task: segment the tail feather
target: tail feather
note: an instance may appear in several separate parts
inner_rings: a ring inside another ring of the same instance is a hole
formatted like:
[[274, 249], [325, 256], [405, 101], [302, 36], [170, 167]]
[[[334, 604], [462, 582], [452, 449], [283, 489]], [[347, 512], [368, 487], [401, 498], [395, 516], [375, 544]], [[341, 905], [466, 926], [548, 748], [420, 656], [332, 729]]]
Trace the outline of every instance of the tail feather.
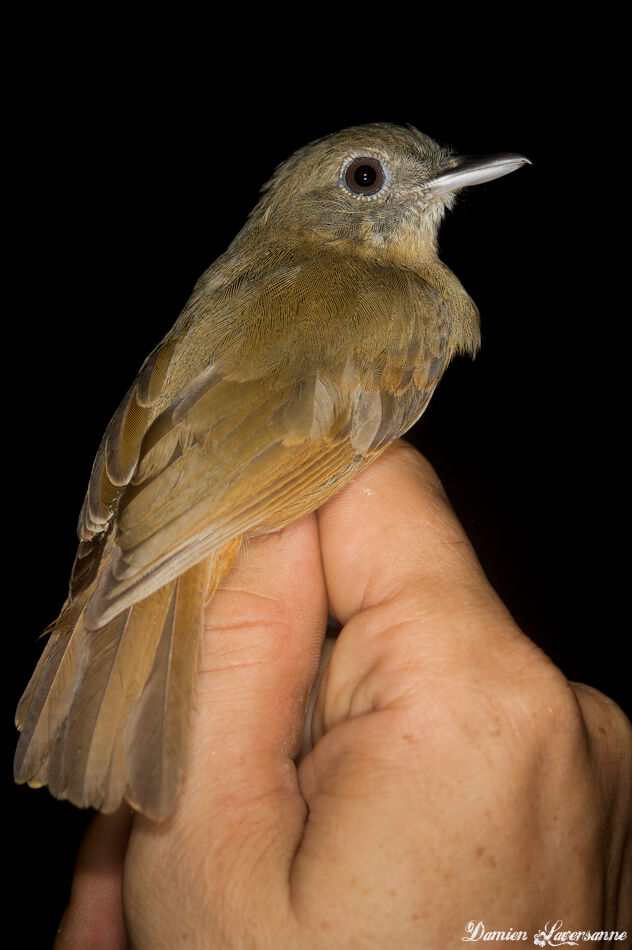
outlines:
[[165, 619], [170, 584], [117, 616], [100, 629], [85, 631], [82, 646], [83, 665], [80, 678], [75, 684], [72, 703], [68, 714], [56, 737], [48, 771], [48, 785], [51, 793], [61, 798], [71, 798], [76, 804], [89, 805], [108, 811], [115, 809], [126, 792], [126, 780], [124, 765], [118, 752], [120, 736], [126, 720], [151, 672]]
[[97, 629], [89, 629], [85, 623], [89, 596], [63, 610], [19, 706], [16, 719], [21, 732], [14, 764], [15, 780], [37, 786], [47, 784], [52, 794], [85, 808], [89, 806], [108, 812], [115, 810], [123, 798], [151, 818], [162, 819], [174, 810], [185, 758], [186, 734], [195, 685], [204, 603], [231, 566], [241, 541], [237, 539]]
[[123, 747], [129, 770], [128, 800], [154, 818], [162, 818], [174, 811], [182, 765], [182, 754], [185, 747], [188, 716], [183, 716], [181, 711], [190, 709], [198, 663], [191, 663], [191, 653], [197, 659], [204, 602], [210, 565], [208, 560], [190, 569], [173, 583], [169, 607], [152, 670], [139, 699], [127, 721], [123, 735]]
[[35, 788], [47, 783], [49, 753], [58, 731], [63, 725], [72, 701], [72, 688], [76, 677], [79, 653], [75, 647], [83, 629], [81, 607], [75, 603], [65, 607], [51, 630], [50, 637], [16, 710], [16, 724], [21, 733], [17, 746], [14, 763], [14, 776], [17, 782], [27, 781]]

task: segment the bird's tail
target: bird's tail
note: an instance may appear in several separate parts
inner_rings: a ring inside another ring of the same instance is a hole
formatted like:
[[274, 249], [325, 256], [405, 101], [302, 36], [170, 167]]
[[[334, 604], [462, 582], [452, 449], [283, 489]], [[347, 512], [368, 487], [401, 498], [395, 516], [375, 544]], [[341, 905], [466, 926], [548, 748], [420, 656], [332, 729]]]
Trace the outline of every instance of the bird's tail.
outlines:
[[236, 539], [144, 599], [124, 610], [99, 629], [87, 628], [86, 610], [94, 585], [67, 605], [50, 629], [50, 638], [17, 708], [16, 723], [21, 732], [14, 763], [15, 780], [35, 787], [47, 785], [52, 794], [78, 805], [112, 813], [123, 799], [152, 819], [161, 820], [173, 812], [184, 765], [187, 730], [197, 671], [204, 604], [232, 565], [241, 539]]

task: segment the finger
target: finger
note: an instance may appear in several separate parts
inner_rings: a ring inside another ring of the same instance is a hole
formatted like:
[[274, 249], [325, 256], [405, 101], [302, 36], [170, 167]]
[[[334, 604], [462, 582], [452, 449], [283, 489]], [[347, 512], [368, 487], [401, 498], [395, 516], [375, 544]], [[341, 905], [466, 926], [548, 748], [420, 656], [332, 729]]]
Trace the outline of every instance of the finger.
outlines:
[[194, 725], [194, 741], [199, 743], [200, 755], [193, 755], [190, 780], [213, 786], [211, 810], [228, 795], [234, 799], [240, 784], [249, 798], [254, 784], [261, 791], [263, 780], [273, 785], [286, 782], [286, 765], [279, 771], [279, 759], [292, 760], [299, 750], [305, 711], [311, 686], [317, 670], [326, 623], [327, 607], [316, 520], [313, 516], [278, 533], [251, 542], [215, 598], [209, 611], [205, 650], [198, 695], [199, 714]]
[[[632, 786], [632, 724], [619, 705], [595, 688], [585, 684], [571, 682], [570, 686], [575, 696], [583, 722], [590, 754], [595, 762], [594, 771], [602, 784], [603, 794], [606, 799], [623, 798], [628, 808], [630, 803], [629, 790]], [[622, 773], [626, 773], [622, 782]]]
[[493, 594], [466, 534], [451, 506], [436, 474], [427, 460], [405, 441], [399, 441], [393, 445], [342, 492], [329, 501], [318, 513], [324, 566], [331, 610], [343, 624], [354, 614], [394, 596], [414, 583], [423, 585], [424, 598], [438, 604], [442, 602], [446, 589], [450, 590], [450, 601], [453, 605], [456, 597], [484, 596], [490, 598]]
[[[487, 675], [491, 656], [499, 678], [513, 673], [515, 640], [522, 640], [521, 663], [545, 663], [546, 657], [522, 634], [486, 578], [464, 530], [458, 520], [433, 469], [423, 457], [405, 442], [396, 443], [318, 513], [324, 569], [331, 611], [345, 625], [322, 681], [313, 721], [314, 740], [343, 719], [398, 702], [419, 702], [427, 684], [449, 679], [451, 691], [461, 698], [464, 689], [477, 689], [476, 682]], [[445, 715], [444, 696], [436, 706], [436, 716]], [[456, 678], [464, 681], [459, 691], [451, 690]], [[425, 715], [431, 715], [432, 705], [426, 702]]]
[[[220, 903], [234, 886], [243, 901], [256, 901], [263, 886], [269, 894], [278, 889], [278, 906], [284, 902], [289, 866], [302, 832], [306, 808], [299, 791], [293, 759], [299, 752], [306, 704], [318, 666], [320, 648], [326, 628], [327, 606], [315, 515], [274, 534], [250, 542], [208, 607], [203, 655], [190, 738], [187, 769], [176, 815], [161, 826], [139, 820], [132, 838], [130, 863], [146, 858], [147, 849], [151, 849], [150, 865], [169, 875], [173, 862], [167, 855], [177, 853], [179, 861], [203, 862], [206, 869], [203, 901], [212, 907], [214, 890]], [[190, 899], [178, 891], [180, 873], [164, 888], [176, 902]], [[152, 898], [138, 890], [128, 896], [138, 907]], [[155, 911], [168, 917], [164, 907]]]
[[56, 950], [80, 950], [87, 947], [109, 950], [124, 950], [127, 946], [127, 936], [123, 919], [122, 902], [122, 876], [124, 857], [132, 819], [132, 812], [127, 804], [123, 804], [114, 815], [97, 814], [85, 835], [76, 862], [70, 901], [62, 919], [54, 946]]
[[303, 728], [303, 737], [300, 752], [296, 762], [300, 762], [311, 750], [313, 746], [312, 724], [314, 712], [321, 682], [326, 671], [334, 648], [336, 643], [336, 638], [332, 636], [327, 636], [322, 645], [319, 663], [315, 678], [312, 684], [306, 708], [305, 717]]

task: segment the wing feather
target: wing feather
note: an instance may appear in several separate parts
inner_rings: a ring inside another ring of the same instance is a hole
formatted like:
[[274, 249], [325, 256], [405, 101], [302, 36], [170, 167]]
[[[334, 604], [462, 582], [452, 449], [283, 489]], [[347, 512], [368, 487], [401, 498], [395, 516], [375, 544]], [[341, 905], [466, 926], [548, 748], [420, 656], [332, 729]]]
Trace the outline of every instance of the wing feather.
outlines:
[[[303, 265], [284, 269], [277, 281], [262, 273], [237, 284], [233, 295], [223, 292], [215, 320], [180, 321], [180, 329], [151, 354], [108, 429], [98, 456], [82, 517], [84, 536], [98, 544], [104, 532], [112, 532], [113, 554], [98, 580], [87, 614], [90, 626], [100, 626], [236, 536], [272, 531], [313, 510], [419, 418], [447, 362], [450, 314], [442, 297], [417, 275], [396, 268], [376, 267], [370, 280], [358, 281], [357, 267], [346, 255], [337, 256], [324, 276], [322, 254], [317, 261], [307, 258]], [[74, 576], [94, 579], [98, 548], [85, 547], [78, 557]], [[178, 374], [182, 365], [198, 371], [184, 383]], [[231, 324], [222, 315], [225, 306], [232, 308]], [[324, 289], [315, 297], [315, 280]], [[200, 351], [206, 358], [200, 369]]]

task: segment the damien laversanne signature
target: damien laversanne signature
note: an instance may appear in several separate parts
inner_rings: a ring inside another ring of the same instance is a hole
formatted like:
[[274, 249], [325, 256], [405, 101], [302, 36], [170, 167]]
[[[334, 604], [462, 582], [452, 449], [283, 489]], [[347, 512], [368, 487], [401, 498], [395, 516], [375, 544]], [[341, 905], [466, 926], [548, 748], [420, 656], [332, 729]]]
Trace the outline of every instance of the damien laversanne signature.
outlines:
[[[581, 943], [587, 942], [620, 941], [626, 940], [628, 935], [626, 931], [581, 931], [565, 929], [562, 920], [548, 921], [543, 928], [533, 935], [533, 943], [539, 947], [577, 946]], [[466, 934], [461, 938], [462, 942], [525, 941], [529, 938], [527, 931], [510, 928], [503, 931], [487, 929], [482, 921], [476, 922], [472, 920], [467, 923], [465, 927]]]

